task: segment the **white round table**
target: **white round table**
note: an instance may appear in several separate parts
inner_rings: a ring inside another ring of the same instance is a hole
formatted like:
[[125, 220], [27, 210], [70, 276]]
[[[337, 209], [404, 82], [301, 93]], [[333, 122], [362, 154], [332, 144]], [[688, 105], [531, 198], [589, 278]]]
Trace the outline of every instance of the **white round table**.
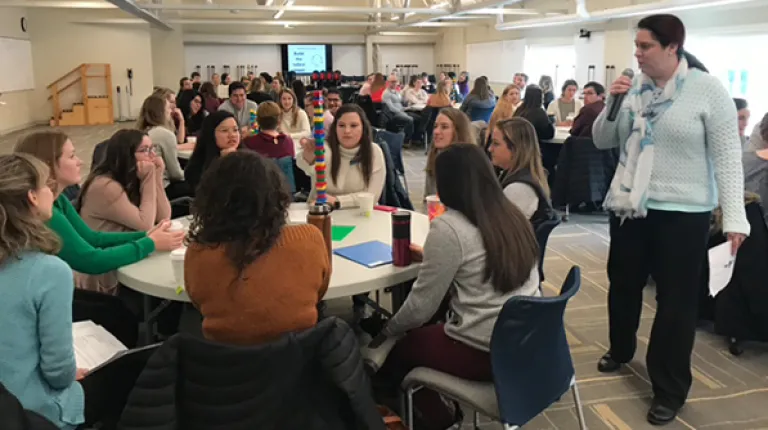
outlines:
[[180, 159], [189, 160], [191, 157], [193, 151], [191, 150], [179, 150], [177, 156]]
[[[337, 298], [374, 291], [393, 286], [416, 278], [420, 265], [415, 263], [407, 267], [396, 267], [390, 264], [374, 268], [369, 268], [334, 254], [332, 260], [332, 275], [325, 299]], [[156, 252], [144, 260], [118, 269], [117, 276], [119, 282], [129, 288], [149, 296], [176, 301], [189, 302], [189, 297], [185, 291], [178, 292], [168, 252]], [[354, 230], [341, 241], [332, 243], [334, 249], [370, 241], [377, 240], [391, 245], [391, 213], [374, 210], [370, 218], [360, 214], [358, 209], [332, 211], [332, 225], [355, 226]], [[429, 229], [428, 216], [412, 211], [411, 232], [412, 243], [423, 245]], [[291, 205], [289, 222], [299, 222], [306, 219], [307, 204]], [[179, 219], [186, 227], [190, 221], [185, 218]]]
[[547, 142], [559, 144], [563, 144], [570, 136], [570, 127], [555, 127], [555, 136], [551, 139], [547, 140]]

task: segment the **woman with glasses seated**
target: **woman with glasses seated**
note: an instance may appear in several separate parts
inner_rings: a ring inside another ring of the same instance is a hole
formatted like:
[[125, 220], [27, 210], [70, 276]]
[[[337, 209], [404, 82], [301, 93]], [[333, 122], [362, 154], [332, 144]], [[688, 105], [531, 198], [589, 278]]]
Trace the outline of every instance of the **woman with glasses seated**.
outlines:
[[[163, 220], [171, 218], [171, 207], [163, 187], [163, 172], [165, 167], [162, 158], [156, 155], [156, 150], [148, 136], [139, 130], [124, 129], [115, 133], [106, 145], [105, 157], [101, 163], [94, 167], [84, 184], [77, 203], [80, 214], [87, 225], [95, 231], [114, 232], [147, 231]], [[115, 273], [110, 272], [102, 275], [77, 275], [77, 284], [79, 288], [113, 294], [117, 284]]]

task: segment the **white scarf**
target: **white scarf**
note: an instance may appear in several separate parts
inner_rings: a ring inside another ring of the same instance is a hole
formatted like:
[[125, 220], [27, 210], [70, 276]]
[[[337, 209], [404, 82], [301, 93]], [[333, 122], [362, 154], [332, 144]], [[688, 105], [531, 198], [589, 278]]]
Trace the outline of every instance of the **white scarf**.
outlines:
[[654, 152], [654, 139], [653, 126], [679, 95], [688, 73], [688, 61], [682, 57], [676, 70], [663, 88], [658, 88], [650, 77], [643, 74], [635, 81], [627, 96], [630, 109], [629, 116], [632, 127], [630, 136], [622, 147], [619, 162], [603, 207], [613, 212], [623, 220], [629, 218], [644, 218], [647, 214], [648, 188], [652, 171]]

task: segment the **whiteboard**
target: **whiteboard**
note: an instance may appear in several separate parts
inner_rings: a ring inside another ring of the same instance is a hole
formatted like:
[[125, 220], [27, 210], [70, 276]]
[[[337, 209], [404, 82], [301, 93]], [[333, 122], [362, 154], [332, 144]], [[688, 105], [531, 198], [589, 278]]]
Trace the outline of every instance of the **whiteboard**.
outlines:
[[31, 41], [27, 40], [4, 38], [0, 37], [0, 93], [5, 92], [28, 90], [32, 90], [35, 88], [32, 58]]

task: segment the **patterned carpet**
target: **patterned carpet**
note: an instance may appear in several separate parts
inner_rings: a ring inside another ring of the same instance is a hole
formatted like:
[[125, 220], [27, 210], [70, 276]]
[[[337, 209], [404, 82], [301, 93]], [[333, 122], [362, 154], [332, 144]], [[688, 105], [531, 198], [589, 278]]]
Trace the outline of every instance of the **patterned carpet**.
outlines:
[[[580, 293], [571, 301], [566, 313], [566, 324], [588, 426], [595, 430], [635, 430], [653, 428], [644, 419], [650, 403], [650, 385], [644, 363], [647, 339], [655, 308], [653, 287], [646, 288], [644, 312], [639, 333], [638, 351], [634, 361], [619, 373], [611, 375], [600, 374], [596, 369], [596, 362], [606, 349], [608, 336], [606, 302], [608, 283], [605, 270], [609, 241], [606, 217], [600, 216], [582, 216], [574, 215], [568, 223], [561, 224], [551, 236], [545, 259], [545, 295], [556, 295], [571, 265], [579, 265], [582, 270], [582, 287]], [[745, 344], [745, 354], [739, 357], [730, 356], [724, 339], [702, 330], [698, 333], [693, 358], [694, 381], [690, 396], [678, 419], [665, 428], [672, 429], [743, 430], [768, 429], [768, 344]], [[527, 425], [525, 429], [578, 429], [570, 394]], [[108, 127], [66, 128], [78, 150], [78, 155], [89, 165], [93, 146], [106, 138], [119, 127], [128, 127], [132, 124], [123, 124]], [[405, 152], [406, 174], [413, 202], [419, 206], [422, 199], [424, 158], [423, 150], [413, 149]], [[9, 153], [19, 133], [0, 137], [0, 153]], [[485, 419], [481, 429], [501, 428]], [[468, 420], [463, 429], [471, 428]]]

